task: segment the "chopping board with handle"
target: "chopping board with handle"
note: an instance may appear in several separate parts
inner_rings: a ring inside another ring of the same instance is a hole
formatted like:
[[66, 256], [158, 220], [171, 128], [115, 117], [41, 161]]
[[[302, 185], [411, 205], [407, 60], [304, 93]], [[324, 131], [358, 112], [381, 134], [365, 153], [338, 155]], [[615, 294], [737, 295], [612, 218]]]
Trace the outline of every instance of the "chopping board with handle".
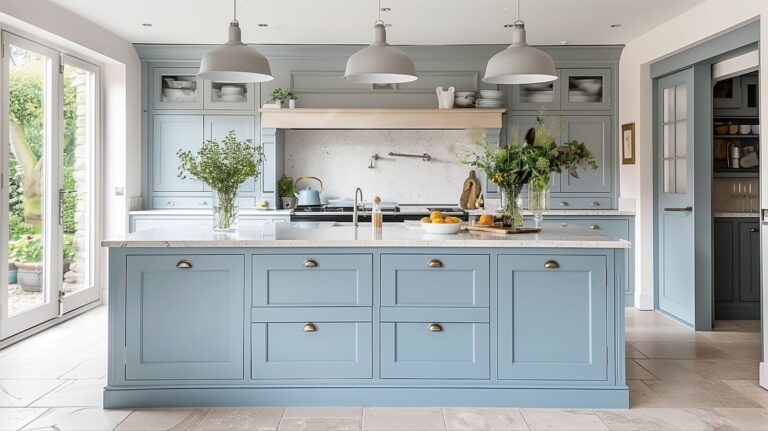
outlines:
[[481, 184], [476, 175], [474, 170], [470, 170], [468, 178], [463, 183], [459, 204], [462, 209], [475, 209], [478, 198], [481, 193]]

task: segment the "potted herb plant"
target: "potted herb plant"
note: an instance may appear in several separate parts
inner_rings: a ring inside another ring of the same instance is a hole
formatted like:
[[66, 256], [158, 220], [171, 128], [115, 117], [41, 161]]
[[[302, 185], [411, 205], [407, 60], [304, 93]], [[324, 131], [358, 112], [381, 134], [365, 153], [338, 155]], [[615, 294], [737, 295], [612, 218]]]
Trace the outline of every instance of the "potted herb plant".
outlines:
[[271, 99], [281, 107], [283, 106], [283, 102], [289, 99], [289, 95], [290, 91], [284, 88], [275, 88], [271, 94]]
[[290, 109], [295, 109], [296, 107], [296, 102], [298, 98], [294, 92], [292, 91], [288, 91], [287, 98], [288, 96], [288, 104]]
[[294, 181], [292, 177], [287, 176], [283, 175], [278, 181], [278, 193], [281, 198], [282, 208], [287, 209], [291, 209], [296, 207], [297, 198], [293, 195], [296, 193], [296, 189]]
[[16, 241], [13, 246], [12, 255], [15, 261], [15, 265], [17, 269], [17, 282], [25, 292], [39, 292], [42, 290], [43, 274], [43, 243], [39, 234], [30, 234]]
[[262, 147], [253, 145], [251, 138], [239, 142], [234, 131], [230, 131], [221, 143], [216, 140], [206, 140], [198, 152], [179, 150], [177, 154], [181, 162], [178, 176], [183, 179], [192, 176], [209, 185], [213, 191], [213, 205], [214, 231], [221, 232], [236, 232], [238, 211], [237, 198], [237, 189], [249, 178], [259, 178], [265, 157]]

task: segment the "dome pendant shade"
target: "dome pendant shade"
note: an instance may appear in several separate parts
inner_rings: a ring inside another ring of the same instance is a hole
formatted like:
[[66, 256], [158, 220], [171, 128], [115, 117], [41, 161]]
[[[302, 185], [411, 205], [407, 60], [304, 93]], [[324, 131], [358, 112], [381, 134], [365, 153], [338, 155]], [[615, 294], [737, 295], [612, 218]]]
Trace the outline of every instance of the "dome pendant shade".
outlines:
[[558, 79], [557, 73], [553, 59], [542, 51], [526, 44], [526, 36], [524, 24], [519, 21], [515, 23], [513, 34], [513, 42], [509, 47], [493, 56], [488, 62], [483, 82], [495, 84], [524, 84], [548, 82]]
[[229, 38], [228, 42], [206, 53], [202, 60], [197, 77], [223, 83], [262, 82], [274, 80], [267, 58], [254, 49], [244, 44], [241, 40], [241, 34], [239, 23], [235, 20], [230, 23], [229, 30]]
[[375, 39], [374, 43], [350, 56], [347, 62], [344, 78], [351, 82], [359, 83], [382, 84], [411, 82], [418, 79], [412, 59], [400, 49], [390, 46], [386, 41], [386, 31], [382, 22], [376, 22], [375, 27]]

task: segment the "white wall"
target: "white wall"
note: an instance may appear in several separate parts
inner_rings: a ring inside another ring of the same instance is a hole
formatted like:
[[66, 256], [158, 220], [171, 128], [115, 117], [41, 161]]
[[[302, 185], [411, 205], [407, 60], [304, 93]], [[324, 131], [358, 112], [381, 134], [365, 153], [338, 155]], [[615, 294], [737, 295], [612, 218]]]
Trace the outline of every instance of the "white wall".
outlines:
[[[102, 181], [100, 181], [102, 210], [102, 237], [116, 236], [127, 232], [127, 215], [129, 198], [139, 196], [141, 192], [141, 68], [139, 58], [132, 44], [107, 30], [46, 0], [0, 0], [0, 26], [4, 29], [35, 40], [84, 60], [100, 65], [102, 74], [102, 136], [101, 157]], [[114, 192], [117, 187], [124, 188], [125, 194], [118, 197]], [[102, 287], [106, 285], [106, 269], [102, 273]], [[105, 267], [106, 259], [102, 259], [102, 267]]]
[[[635, 198], [637, 202], [636, 239], [636, 306], [643, 309], [653, 309], [653, 276], [654, 272], [653, 255], [653, 211], [652, 116], [652, 82], [650, 78], [650, 64], [658, 60], [724, 33], [729, 30], [768, 15], [768, 0], [708, 0], [635, 39], [626, 44], [620, 62], [620, 89], [619, 118], [621, 124], [636, 122], [637, 156], [637, 165], [622, 165], [620, 171], [621, 197]], [[760, 84], [761, 113], [765, 113], [768, 106], [768, 68], [760, 68]], [[768, 171], [763, 167], [761, 190], [762, 207], [766, 207], [768, 200]], [[768, 388], [768, 369], [765, 362], [761, 364], [761, 382]], [[761, 24], [761, 40], [768, 40], [768, 22]], [[761, 48], [760, 59], [761, 64], [768, 64], [768, 50]], [[761, 114], [761, 135], [768, 133], [768, 121], [762, 121], [766, 114]], [[768, 284], [763, 272], [763, 298], [768, 298]], [[764, 348], [768, 347], [767, 327], [763, 321]], [[763, 269], [768, 268], [765, 261], [768, 250], [763, 249]], [[761, 151], [762, 166], [768, 161]]]

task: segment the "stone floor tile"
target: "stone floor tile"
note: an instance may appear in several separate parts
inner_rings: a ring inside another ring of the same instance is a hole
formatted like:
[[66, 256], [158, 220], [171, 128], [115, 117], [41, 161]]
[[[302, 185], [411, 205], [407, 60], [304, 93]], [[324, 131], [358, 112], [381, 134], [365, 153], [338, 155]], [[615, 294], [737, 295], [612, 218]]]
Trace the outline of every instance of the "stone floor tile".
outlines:
[[768, 408], [768, 390], [760, 386], [756, 380], [725, 380], [722, 382], [729, 386], [752, 401], [757, 403], [766, 408]]
[[46, 379], [37, 380], [25, 379], [0, 379], [0, 407], [27, 406], [36, 400], [54, 389], [64, 383], [62, 380]]
[[53, 359], [43, 356], [38, 358], [22, 358], [4, 357], [0, 358], [0, 379], [55, 379], [59, 377], [83, 362], [83, 360], [66, 358]]
[[644, 355], [636, 349], [629, 344], [625, 344], [625, 346], [626, 358], [630, 359], [641, 358], [646, 358], [646, 356]]
[[443, 413], [448, 431], [466, 431], [487, 430], [491, 431], [512, 430], [530, 430], [519, 409], [509, 408], [443, 408]]
[[362, 429], [362, 417], [326, 417], [312, 418], [292, 417], [290, 418], [283, 418], [278, 429], [280, 431], [358, 431]]
[[634, 361], [641, 367], [655, 376], [655, 379], [668, 380], [703, 380], [690, 368], [685, 366], [680, 360], [662, 359], [635, 359]]
[[102, 379], [106, 378], [107, 368], [107, 358], [93, 358], [91, 359], [87, 359], [83, 362], [67, 372], [60, 377], [62, 379]]
[[605, 430], [609, 430], [593, 410], [571, 410], [549, 409], [522, 409], [521, 411], [525, 420], [532, 431], [545, 430], [563, 431], [582, 430], [590, 431]]
[[729, 421], [737, 429], [741, 431], [749, 431], [753, 430], [758, 431], [765, 431], [768, 427], [768, 410], [761, 408], [757, 409], [753, 408], [719, 408], [714, 410]]
[[51, 408], [24, 428], [24, 430], [78, 431], [97, 431], [112, 430], [126, 418], [131, 412], [130, 410], [106, 410], [99, 407], [79, 407], [75, 408]]
[[747, 380], [757, 377], [759, 372], [759, 362], [754, 360], [739, 360], [729, 359], [725, 360], [718, 359], [714, 360], [681, 360], [680, 363], [684, 366], [692, 370], [695, 374], [704, 379], [711, 380]]
[[286, 407], [284, 414], [284, 418], [361, 418], [363, 413], [363, 407]]
[[658, 378], [638, 364], [638, 363], [631, 359], [626, 359], [626, 380], [642, 380], [655, 379]]
[[709, 359], [726, 358], [727, 356], [723, 351], [719, 350], [712, 345], [708, 343], [693, 342], [693, 343], [662, 341], [637, 341], [630, 344], [649, 358], [660, 359]]
[[761, 407], [727, 385], [719, 381], [685, 381], [663, 380], [650, 380], [643, 382], [667, 402], [667, 407], [696, 407], [705, 408], [728, 407], [743, 407], [748, 408]]
[[702, 331], [697, 333], [705, 337], [712, 342], [725, 344], [732, 343], [760, 343], [760, 334], [753, 332], [709, 331]]
[[727, 358], [734, 359], [745, 359], [760, 360], [761, 354], [761, 348], [760, 344], [754, 343], [722, 343], [712, 342], [711, 345], [724, 352]]
[[212, 408], [206, 416], [198, 426], [196, 430], [203, 431], [231, 431], [276, 430], [278, 427], [282, 418], [284, 409], [277, 407], [246, 407], [242, 408]]
[[206, 408], [174, 408], [170, 409], [143, 409], [134, 411], [114, 430], [119, 431], [164, 431], [168, 430], [179, 431], [191, 431], [195, 429], [210, 410]]
[[665, 407], [668, 405], [664, 399], [648, 387], [644, 382], [637, 380], [626, 381], [630, 391], [630, 408], [643, 407]]
[[80, 380], [69, 380], [67, 381], [33, 403], [32, 406], [39, 407], [102, 407], [103, 403], [103, 389], [106, 384], [105, 380], [95, 379], [84, 379]]
[[714, 430], [722, 431], [734, 429], [727, 420], [712, 410], [699, 409], [649, 408], [640, 408], [628, 410], [596, 410], [597, 414], [604, 423], [613, 431], [656, 430], [660, 431], [675, 430], [695, 431]]
[[442, 430], [446, 429], [445, 423], [441, 409], [437, 408], [403, 408], [373, 407], [364, 409], [362, 425], [364, 431], [404, 431], [419, 430], [423, 431]]
[[5, 431], [15, 431], [20, 429], [44, 413], [48, 409], [42, 408], [0, 408], [0, 430]]

